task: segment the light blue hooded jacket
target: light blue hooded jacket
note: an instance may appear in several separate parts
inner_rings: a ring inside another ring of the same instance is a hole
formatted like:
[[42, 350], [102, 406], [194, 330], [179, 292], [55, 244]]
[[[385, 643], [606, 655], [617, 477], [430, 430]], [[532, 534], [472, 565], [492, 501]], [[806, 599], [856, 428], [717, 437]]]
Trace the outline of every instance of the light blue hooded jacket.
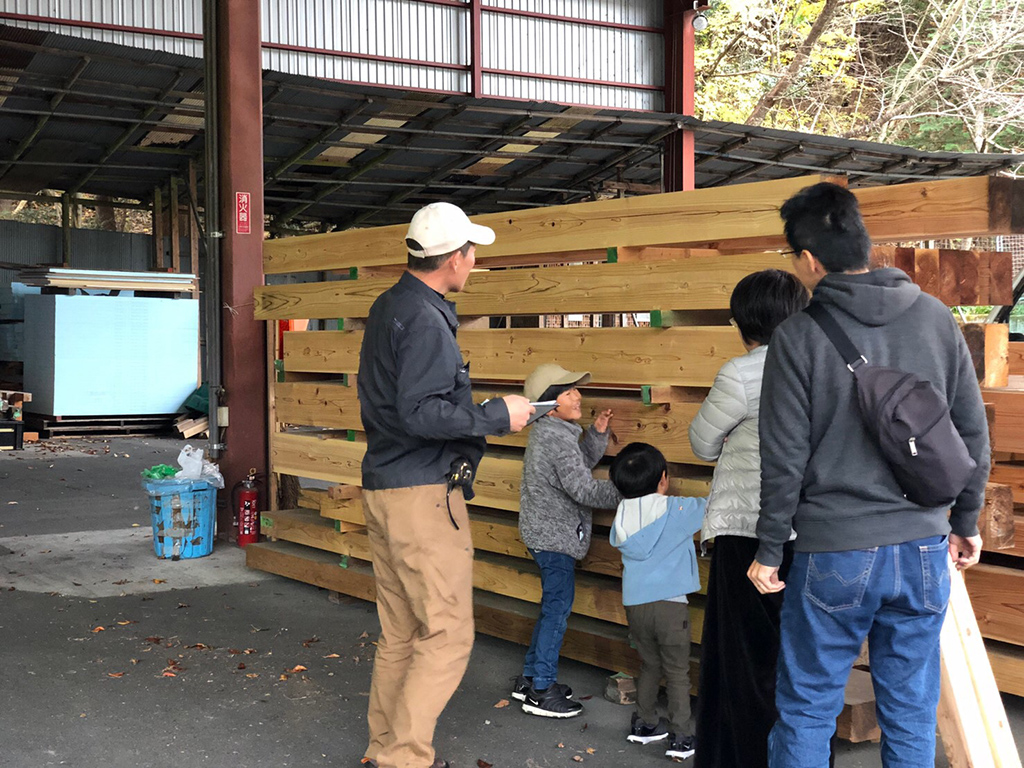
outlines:
[[678, 598], [699, 591], [700, 585], [693, 535], [701, 530], [706, 503], [705, 498], [671, 497], [655, 493], [638, 498], [624, 500], [619, 504], [610, 534], [610, 543], [621, 551], [623, 563], [623, 604], [628, 606]]

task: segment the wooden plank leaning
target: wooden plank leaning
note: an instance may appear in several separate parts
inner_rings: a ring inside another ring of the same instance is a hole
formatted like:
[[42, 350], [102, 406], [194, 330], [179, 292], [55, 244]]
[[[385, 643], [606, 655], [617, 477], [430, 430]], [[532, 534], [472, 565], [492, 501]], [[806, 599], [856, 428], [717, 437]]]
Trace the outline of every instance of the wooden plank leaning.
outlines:
[[951, 564], [951, 593], [941, 637], [942, 671], [939, 713], [939, 730], [951, 768], [1021, 768], [1021, 760], [1016, 748], [1004, 708], [962, 575]]

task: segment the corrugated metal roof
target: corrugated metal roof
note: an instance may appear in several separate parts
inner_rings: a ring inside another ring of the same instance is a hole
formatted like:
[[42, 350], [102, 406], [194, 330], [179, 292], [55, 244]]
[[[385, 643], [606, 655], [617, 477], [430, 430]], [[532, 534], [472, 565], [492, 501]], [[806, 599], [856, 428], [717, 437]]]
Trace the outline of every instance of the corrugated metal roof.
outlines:
[[[1024, 157], [938, 153], [694, 119], [656, 112], [580, 108], [527, 100], [484, 98], [348, 85], [296, 75], [264, 72], [265, 209], [276, 221], [309, 218], [341, 226], [383, 224], [403, 220], [421, 204], [444, 197], [475, 213], [576, 201], [602, 194], [651, 192], [660, 188], [663, 138], [685, 124], [696, 133], [698, 186], [711, 186], [826, 171], [848, 173], [853, 184], [879, 184], [945, 176], [980, 175], [1024, 162]], [[34, 192], [44, 187], [145, 200], [172, 175], [184, 176], [189, 161], [202, 158], [203, 140], [196, 102], [202, 98], [201, 60], [0, 25], [0, 60], [9, 79], [0, 82], [0, 148], [0, 188]], [[18, 147], [42, 120], [38, 134], [18, 155]], [[283, 163], [303, 147], [309, 147], [298, 163]], [[53, 110], [50, 99], [70, 89], [68, 96]], [[132, 134], [117, 151], [109, 152], [127, 129]]]

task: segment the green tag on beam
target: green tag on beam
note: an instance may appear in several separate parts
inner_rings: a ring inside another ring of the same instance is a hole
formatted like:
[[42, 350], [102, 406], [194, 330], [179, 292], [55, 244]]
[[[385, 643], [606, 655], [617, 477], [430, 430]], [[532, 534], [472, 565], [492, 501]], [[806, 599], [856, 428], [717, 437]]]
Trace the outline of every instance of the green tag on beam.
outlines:
[[641, 385], [641, 396], [643, 404], [648, 405], [652, 405], [651, 394], [651, 385]]
[[617, 247], [608, 247], [606, 251], [607, 257], [607, 263], [617, 263], [618, 261]]
[[339, 567], [347, 569], [349, 564], [349, 555], [343, 555], [339, 562]]
[[260, 524], [261, 530], [265, 530], [273, 527], [273, 522], [272, 518], [264, 516], [260, 516]]
[[285, 381], [284, 359], [274, 359], [274, 367], [276, 374], [276, 380], [279, 384]]

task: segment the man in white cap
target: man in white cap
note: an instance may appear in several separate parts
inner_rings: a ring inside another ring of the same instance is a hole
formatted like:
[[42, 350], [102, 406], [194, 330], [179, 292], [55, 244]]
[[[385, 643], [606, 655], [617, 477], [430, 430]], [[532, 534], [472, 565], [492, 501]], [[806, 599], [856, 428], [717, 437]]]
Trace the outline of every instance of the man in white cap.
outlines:
[[474, 637], [472, 594], [473, 549], [465, 500], [472, 498], [472, 480], [485, 449], [485, 435], [521, 431], [534, 409], [525, 397], [512, 395], [477, 405], [472, 401], [469, 371], [456, 340], [458, 323], [454, 304], [443, 299], [446, 293], [461, 291], [475, 263], [475, 246], [493, 244], [496, 235], [489, 227], [474, 225], [456, 205], [438, 202], [417, 211], [407, 233], [408, 271], [376, 300], [369, 313], [362, 346], [357, 388], [368, 445], [362, 465], [363, 504], [372, 554], [381, 631], [375, 659], [368, 710], [369, 744], [362, 763], [387, 768], [445, 768], [447, 762], [436, 758], [432, 744], [436, 721], [465, 673]]

